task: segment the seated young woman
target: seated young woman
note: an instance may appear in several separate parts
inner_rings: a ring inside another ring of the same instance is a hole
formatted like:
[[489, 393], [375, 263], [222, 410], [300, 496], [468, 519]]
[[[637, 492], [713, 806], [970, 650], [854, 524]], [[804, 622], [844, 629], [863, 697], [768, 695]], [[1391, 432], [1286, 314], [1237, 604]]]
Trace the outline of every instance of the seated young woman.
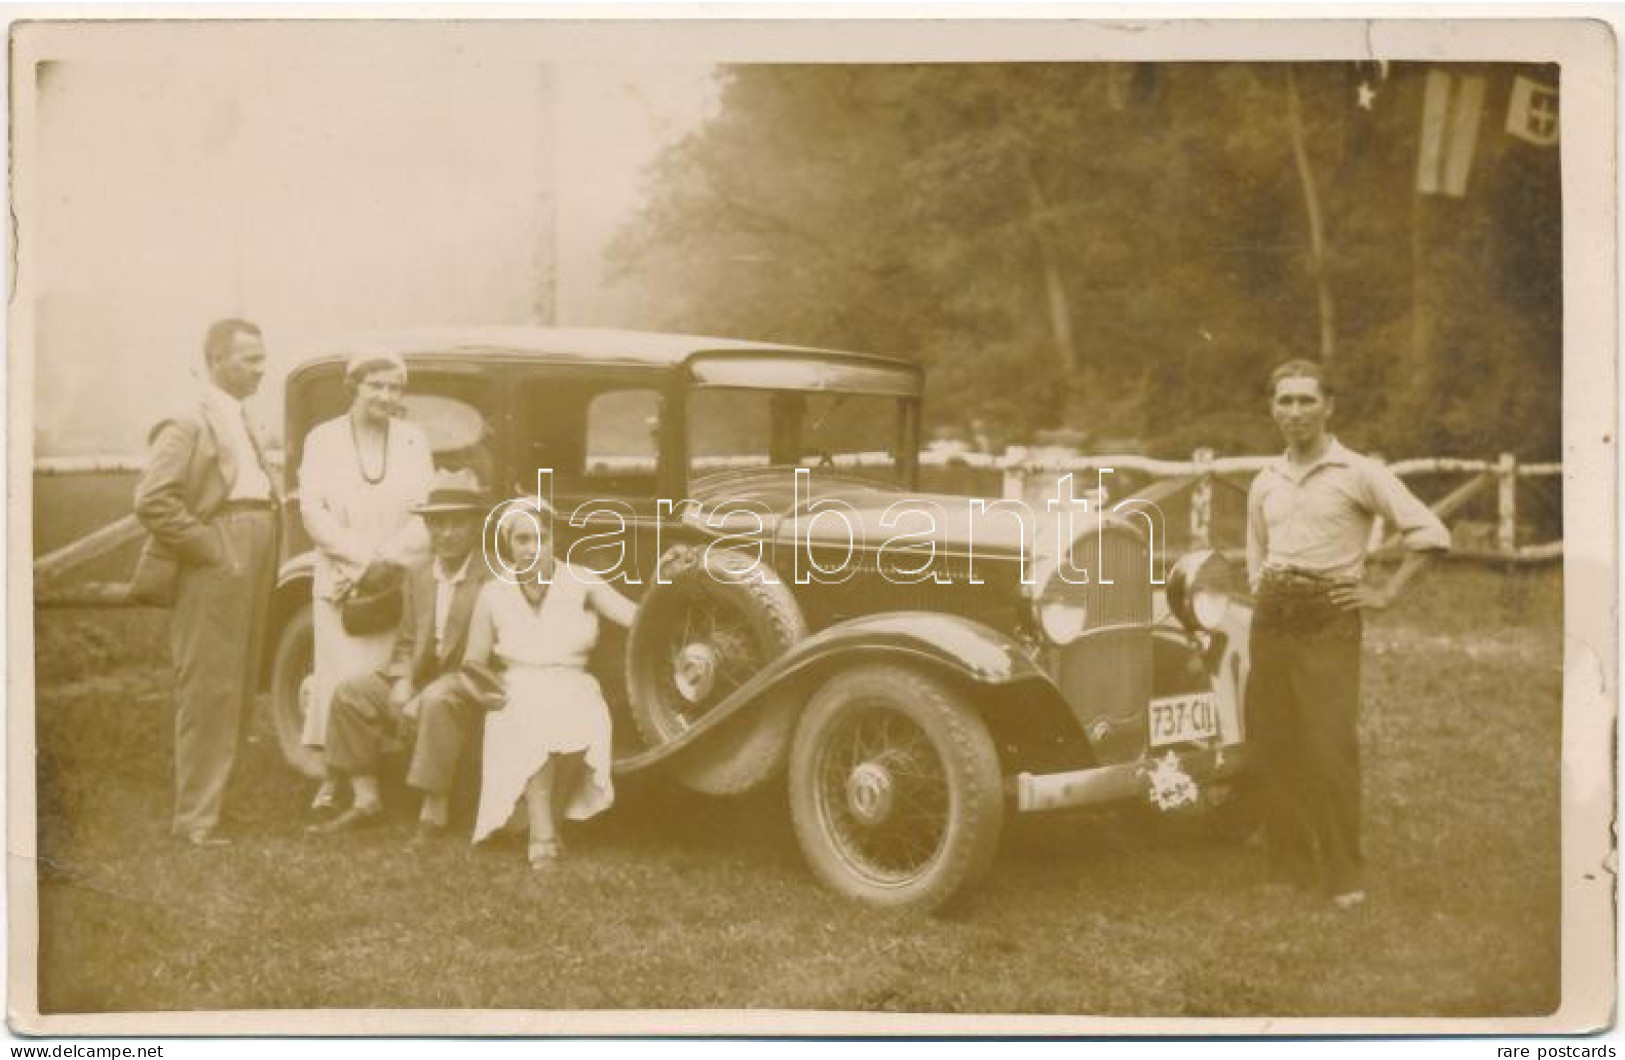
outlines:
[[585, 668], [598, 637], [600, 618], [629, 627], [636, 607], [595, 574], [557, 560], [552, 545], [552, 512], [537, 501], [512, 505], [499, 524], [498, 535], [511, 572], [524, 572], [515, 583], [496, 576], [483, 587], [471, 623], [464, 665], [500, 667], [504, 704], [488, 716], [485, 728], [483, 777], [473, 843], [528, 815], [530, 863], [539, 870], [552, 866], [561, 855], [560, 819], [582, 820], [600, 813], [612, 803], [610, 712], [597, 681]]

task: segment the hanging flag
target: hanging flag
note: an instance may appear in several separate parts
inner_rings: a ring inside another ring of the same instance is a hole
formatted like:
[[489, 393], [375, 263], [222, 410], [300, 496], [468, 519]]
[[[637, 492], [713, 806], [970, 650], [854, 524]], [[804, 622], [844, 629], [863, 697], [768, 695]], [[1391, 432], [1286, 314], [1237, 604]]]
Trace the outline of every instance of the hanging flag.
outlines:
[[1434, 68], [1428, 72], [1425, 82], [1416, 189], [1422, 194], [1443, 194], [1458, 198], [1464, 196], [1471, 168], [1483, 106], [1485, 78], [1475, 75], [1456, 75]]
[[1557, 144], [1559, 137], [1559, 115], [1558, 92], [1555, 87], [1518, 75], [1513, 80], [1505, 130], [1512, 135], [1538, 146], [1549, 147]]
[[1356, 79], [1355, 90], [1355, 106], [1362, 110], [1371, 111], [1381, 90], [1385, 85], [1388, 78], [1390, 64], [1388, 60], [1358, 61], [1353, 65]]

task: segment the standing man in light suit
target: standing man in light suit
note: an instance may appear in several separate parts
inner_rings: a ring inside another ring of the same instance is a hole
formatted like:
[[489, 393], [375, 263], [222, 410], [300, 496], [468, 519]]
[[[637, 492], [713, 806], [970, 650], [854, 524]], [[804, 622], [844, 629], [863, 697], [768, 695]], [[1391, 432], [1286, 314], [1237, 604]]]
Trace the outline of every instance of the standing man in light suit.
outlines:
[[[1266, 825], [1273, 868], [1281, 881], [1322, 890], [1345, 910], [1365, 902], [1360, 835], [1360, 773], [1357, 726], [1363, 611], [1385, 610], [1425, 564], [1427, 553], [1447, 551], [1451, 538], [1439, 518], [1383, 466], [1346, 448], [1326, 431], [1335, 400], [1321, 365], [1296, 359], [1277, 367], [1270, 380], [1272, 414], [1288, 446], [1284, 454], [1257, 474], [1249, 493], [1247, 563], [1257, 603], [1250, 638], [1251, 667], [1247, 698], [1250, 727], [1258, 736], [1266, 799]], [[1401, 534], [1408, 557], [1382, 586], [1364, 585], [1365, 560], [1375, 518]]]
[[199, 848], [228, 842], [218, 831], [225, 792], [253, 706], [276, 553], [278, 493], [257, 433], [242, 402], [257, 390], [265, 370], [265, 350], [257, 325], [232, 318], [211, 325], [203, 342], [207, 377], [195, 402], [152, 428], [150, 463], [135, 492], [134, 513], [150, 534], [130, 586], [136, 601], [171, 606], [170, 638], [175, 677], [175, 806], [172, 830], [182, 840]]

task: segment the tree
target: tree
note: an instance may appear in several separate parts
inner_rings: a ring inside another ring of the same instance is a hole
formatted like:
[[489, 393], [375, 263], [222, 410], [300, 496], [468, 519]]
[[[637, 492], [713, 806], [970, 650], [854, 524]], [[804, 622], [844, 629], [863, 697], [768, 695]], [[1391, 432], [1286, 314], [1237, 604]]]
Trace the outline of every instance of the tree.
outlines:
[[[1193, 441], [1260, 452], [1277, 444], [1259, 403], [1268, 368], [1289, 356], [1333, 357], [1350, 386], [1341, 407], [1346, 438], [1391, 453], [1495, 450], [1475, 424], [1507, 422], [1539, 448], [1554, 444], [1556, 407], [1537, 395], [1554, 393], [1560, 311], [1551, 228], [1526, 219], [1555, 211], [1556, 171], [1488, 147], [1474, 186], [1429, 262], [1441, 296], [1437, 340], [1473, 378], [1495, 380], [1496, 399], [1463, 387], [1433, 413], [1417, 415], [1404, 338], [1412, 314], [1410, 251], [1419, 67], [1396, 64], [1369, 111], [1356, 106], [1352, 64], [1039, 64], [740, 66], [724, 70], [719, 116], [660, 159], [648, 208], [623, 234], [614, 257], [642, 295], [643, 325], [909, 354], [928, 365], [928, 417], [940, 427], [982, 420], [1014, 440], [1059, 425], [1082, 430], [1098, 445], [1132, 444], [1177, 453]], [[1484, 290], [1521, 276], [1517, 298], [1486, 299]]]

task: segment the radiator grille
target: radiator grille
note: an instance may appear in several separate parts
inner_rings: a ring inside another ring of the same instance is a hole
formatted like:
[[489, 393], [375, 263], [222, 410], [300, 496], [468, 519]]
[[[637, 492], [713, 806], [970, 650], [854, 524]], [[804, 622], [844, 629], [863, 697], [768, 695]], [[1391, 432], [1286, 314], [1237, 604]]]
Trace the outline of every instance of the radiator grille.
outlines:
[[[1078, 539], [1074, 546], [1072, 569], [1068, 575], [1080, 581], [1086, 571], [1088, 584], [1061, 583], [1059, 579], [1046, 588], [1046, 593], [1066, 599], [1081, 599], [1088, 608], [1087, 628], [1145, 624], [1151, 622], [1151, 599], [1147, 549], [1139, 536], [1129, 531], [1108, 527], [1099, 536], [1087, 535]], [[1111, 580], [1111, 584], [1101, 584], [1102, 575]]]
[[[1054, 653], [1054, 677], [1101, 762], [1127, 761], [1138, 755], [1144, 743], [1146, 709], [1151, 691], [1151, 590], [1147, 547], [1136, 533], [1108, 526], [1097, 539], [1093, 534], [1079, 539], [1074, 550], [1074, 567], [1089, 572], [1088, 584], [1046, 587], [1046, 592], [1082, 600], [1087, 606], [1086, 633], [1081, 639]], [[1102, 573], [1111, 583], [1100, 583]]]

